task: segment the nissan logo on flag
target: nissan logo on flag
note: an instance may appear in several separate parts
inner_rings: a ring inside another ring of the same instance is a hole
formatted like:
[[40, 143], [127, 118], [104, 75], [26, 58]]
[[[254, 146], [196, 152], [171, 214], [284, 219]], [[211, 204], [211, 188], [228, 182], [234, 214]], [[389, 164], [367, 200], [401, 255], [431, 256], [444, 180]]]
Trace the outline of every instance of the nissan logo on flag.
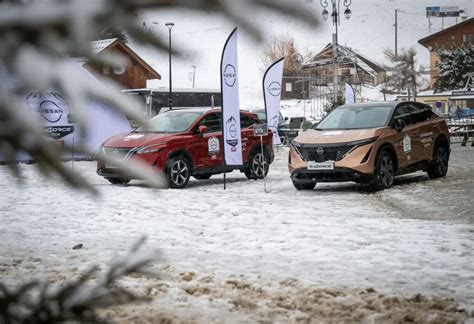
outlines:
[[227, 64], [224, 69], [223, 74], [225, 84], [229, 87], [233, 87], [235, 85], [236, 79], [237, 73], [236, 75], [236, 70], [234, 66], [230, 64]]
[[55, 123], [59, 121], [61, 118], [64, 112], [64, 110], [57, 105], [57, 104], [52, 101], [48, 100], [43, 100], [40, 104], [38, 111], [43, 118], [47, 121], [51, 123]]
[[281, 84], [278, 82], [272, 82], [268, 87], [267, 89], [270, 94], [275, 97], [280, 95], [281, 91]]
[[55, 124], [61, 121], [61, 124], [67, 122], [66, 120], [62, 120], [64, 115], [65, 117], [69, 110], [67, 101], [58, 93], [54, 91], [44, 92], [46, 93], [34, 92], [30, 93], [27, 97], [27, 103], [31, 110], [41, 116], [47, 124]]
[[226, 142], [230, 145], [235, 147], [238, 143], [237, 135], [236, 120], [233, 115], [227, 120], [226, 124], [227, 132], [228, 133], [230, 138], [226, 139]]

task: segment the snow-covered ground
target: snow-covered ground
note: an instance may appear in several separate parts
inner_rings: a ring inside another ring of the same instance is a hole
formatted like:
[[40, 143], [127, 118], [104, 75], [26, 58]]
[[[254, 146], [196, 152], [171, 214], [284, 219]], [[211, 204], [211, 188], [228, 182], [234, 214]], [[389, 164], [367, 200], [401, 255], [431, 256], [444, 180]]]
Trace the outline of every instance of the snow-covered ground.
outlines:
[[[47, 279], [59, 283], [72, 278], [93, 264], [104, 264], [117, 253], [123, 254], [137, 238], [145, 234], [149, 239], [145, 248], [160, 248], [165, 258], [156, 265], [169, 277], [162, 280], [137, 276], [126, 279], [124, 283], [153, 298], [150, 303], [117, 308], [103, 313], [106, 318], [125, 322], [142, 319], [152, 322], [159, 318], [196, 320], [200, 322], [247, 321], [263, 320], [284, 322], [301, 320], [387, 322], [407, 320], [444, 322], [449, 319], [472, 322], [474, 318], [474, 217], [472, 205], [474, 189], [474, 148], [454, 146], [449, 173], [445, 179], [431, 180], [422, 172], [400, 178], [390, 190], [372, 194], [359, 185], [348, 183], [319, 185], [313, 191], [298, 191], [292, 186], [287, 169], [287, 148], [279, 148], [269, 174], [265, 194], [262, 181], [248, 181], [242, 173], [234, 172], [228, 176], [228, 190], [223, 190], [222, 175], [204, 181], [192, 180], [185, 190], [154, 189], [134, 180], [127, 186], [114, 186], [95, 174], [95, 162], [76, 162], [73, 169], [85, 176], [102, 193], [97, 197], [71, 189], [60, 181], [42, 178], [34, 165], [20, 165], [25, 181], [20, 185], [5, 165], [0, 167], [0, 280], [12, 285], [24, 280], [35, 278]], [[80, 242], [85, 246], [77, 251], [71, 248]]]

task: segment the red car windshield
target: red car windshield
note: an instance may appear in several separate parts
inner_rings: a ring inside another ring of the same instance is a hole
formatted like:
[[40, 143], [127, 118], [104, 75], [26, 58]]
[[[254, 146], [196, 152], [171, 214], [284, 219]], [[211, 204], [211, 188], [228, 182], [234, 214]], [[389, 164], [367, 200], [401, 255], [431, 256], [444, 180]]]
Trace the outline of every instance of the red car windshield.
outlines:
[[186, 131], [202, 114], [202, 112], [190, 111], [177, 110], [173, 111], [168, 111], [160, 114], [156, 116], [150, 120], [151, 128], [145, 128], [141, 126], [135, 130], [135, 132], [172, 133], [177, 133]]

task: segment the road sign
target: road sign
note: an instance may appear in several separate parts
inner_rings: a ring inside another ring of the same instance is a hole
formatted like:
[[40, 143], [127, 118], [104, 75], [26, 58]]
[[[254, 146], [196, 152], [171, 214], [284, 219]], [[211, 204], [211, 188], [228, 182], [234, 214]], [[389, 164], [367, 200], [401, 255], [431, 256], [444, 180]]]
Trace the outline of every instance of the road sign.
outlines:
[[459, 6], [432, 6], [430, 7], [426, 7], [426, 17], [457, 17], [460, 15], [460, 11]]

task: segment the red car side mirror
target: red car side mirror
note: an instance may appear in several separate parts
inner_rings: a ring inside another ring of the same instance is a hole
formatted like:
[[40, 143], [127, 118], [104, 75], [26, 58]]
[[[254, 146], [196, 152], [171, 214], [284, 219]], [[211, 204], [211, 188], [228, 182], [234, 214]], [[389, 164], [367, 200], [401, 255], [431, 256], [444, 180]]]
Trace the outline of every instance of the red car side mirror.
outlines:
[[200, 125], [198, 128], [198, 132], [201, 134], [203, 134], [207, 131], [207, 127], [203, 125]]

